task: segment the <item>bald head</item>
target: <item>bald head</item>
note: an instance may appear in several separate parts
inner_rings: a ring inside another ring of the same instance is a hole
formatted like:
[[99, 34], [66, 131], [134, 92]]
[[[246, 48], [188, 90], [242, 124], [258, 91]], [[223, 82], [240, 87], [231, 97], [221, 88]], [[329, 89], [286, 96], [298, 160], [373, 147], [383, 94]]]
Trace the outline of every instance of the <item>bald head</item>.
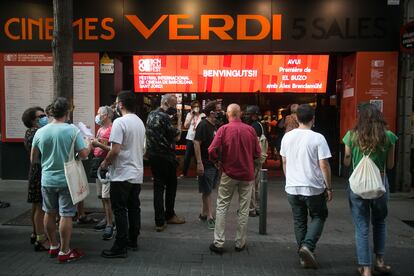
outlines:
[[234, 104], [230, 104], [227, 108], [227, 114], [229, 118], [229, 119], [234, 118], [238, 118], [238, 120], [241, 116], [241, 110], [240, 105], [232, 103]]

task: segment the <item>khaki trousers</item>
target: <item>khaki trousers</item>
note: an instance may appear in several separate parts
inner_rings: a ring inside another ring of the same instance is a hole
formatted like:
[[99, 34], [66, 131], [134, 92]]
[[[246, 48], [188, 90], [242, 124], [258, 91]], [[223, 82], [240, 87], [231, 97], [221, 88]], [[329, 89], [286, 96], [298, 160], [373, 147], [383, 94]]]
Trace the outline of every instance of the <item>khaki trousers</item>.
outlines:
[[254, 181], [254, 185], [252, 185], [252, 190], [250, 206], [249, 211], [252, 212], [256, 212], [260, 207], [260, 197], [259, 193], [260, 189], [260, 183], [262, 164], [260, 163], [256, 163], [255, 161], [254, 172], [255, 179]]
[[238, 224], [235, 242], [235, 246], [240, 248], [244, 246], [246, 242], [248, 218], [249, 208], [253, 181], [241, 181], [232, 179], [223, 172], [218, 190], [216, 213], [216, 219], [214, 235], [214, 244], [218, 247], [223, 247], [225, 240], [225, 231], [226, 215], [230, 205], [234, 192], [237, 190], [239, 197]]

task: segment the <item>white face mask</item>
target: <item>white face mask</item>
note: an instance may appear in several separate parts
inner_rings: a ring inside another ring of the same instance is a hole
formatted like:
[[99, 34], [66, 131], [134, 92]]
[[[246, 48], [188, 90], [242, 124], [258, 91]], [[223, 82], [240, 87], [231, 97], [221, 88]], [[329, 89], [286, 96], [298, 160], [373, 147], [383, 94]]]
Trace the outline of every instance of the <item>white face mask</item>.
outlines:
[[196, 107], [192, 110], [195, 110], [193, 111], [197, 113], [201, 110], [200, 109], [199, 107]]

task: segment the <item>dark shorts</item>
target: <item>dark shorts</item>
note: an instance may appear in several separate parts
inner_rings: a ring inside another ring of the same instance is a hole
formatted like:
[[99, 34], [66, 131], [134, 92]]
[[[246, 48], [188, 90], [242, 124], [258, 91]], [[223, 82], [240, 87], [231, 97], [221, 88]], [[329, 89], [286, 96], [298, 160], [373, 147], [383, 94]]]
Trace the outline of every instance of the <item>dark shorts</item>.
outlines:
[[205, 194], [210, 194], [212, 191], [217, 185], [219, 174], [219, 172], [216, 167], [212, 166], [208, 166], [204, 168], [204, 175], [200, 176], [198, 176], [199, 192]]

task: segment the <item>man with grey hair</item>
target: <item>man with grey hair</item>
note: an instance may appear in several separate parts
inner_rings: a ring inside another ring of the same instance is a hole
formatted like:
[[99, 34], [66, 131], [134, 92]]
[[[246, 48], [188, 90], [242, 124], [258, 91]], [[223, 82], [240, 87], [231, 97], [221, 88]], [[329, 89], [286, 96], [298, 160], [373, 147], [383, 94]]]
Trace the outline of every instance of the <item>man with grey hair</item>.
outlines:
[[[176, 143], [179, 139], [181, 134], [180, 126], [181, 122], [178, 120], [178, 127], [173, 126], [173, 119], [177, 114], [177, 97], [173, 94], [167, 94], [161, 97], [161, 103], [160, 107], [150, 113], [148, 117], [146, 127], [147, 149], [147, 153], [151, 168], [154, 181], [154, 199], [155, 221], [155, 231], [160, 232], [167, 228], [167, 224], [181, 224], [186, 223], [184, 219], [177, 216], [174, 209], [177, 186], [177, 180], [176, 171], [178, 163], [176, 159], [175, 148]], [[165, 191], [165, 206], [164, 203], [164, 189]]]

